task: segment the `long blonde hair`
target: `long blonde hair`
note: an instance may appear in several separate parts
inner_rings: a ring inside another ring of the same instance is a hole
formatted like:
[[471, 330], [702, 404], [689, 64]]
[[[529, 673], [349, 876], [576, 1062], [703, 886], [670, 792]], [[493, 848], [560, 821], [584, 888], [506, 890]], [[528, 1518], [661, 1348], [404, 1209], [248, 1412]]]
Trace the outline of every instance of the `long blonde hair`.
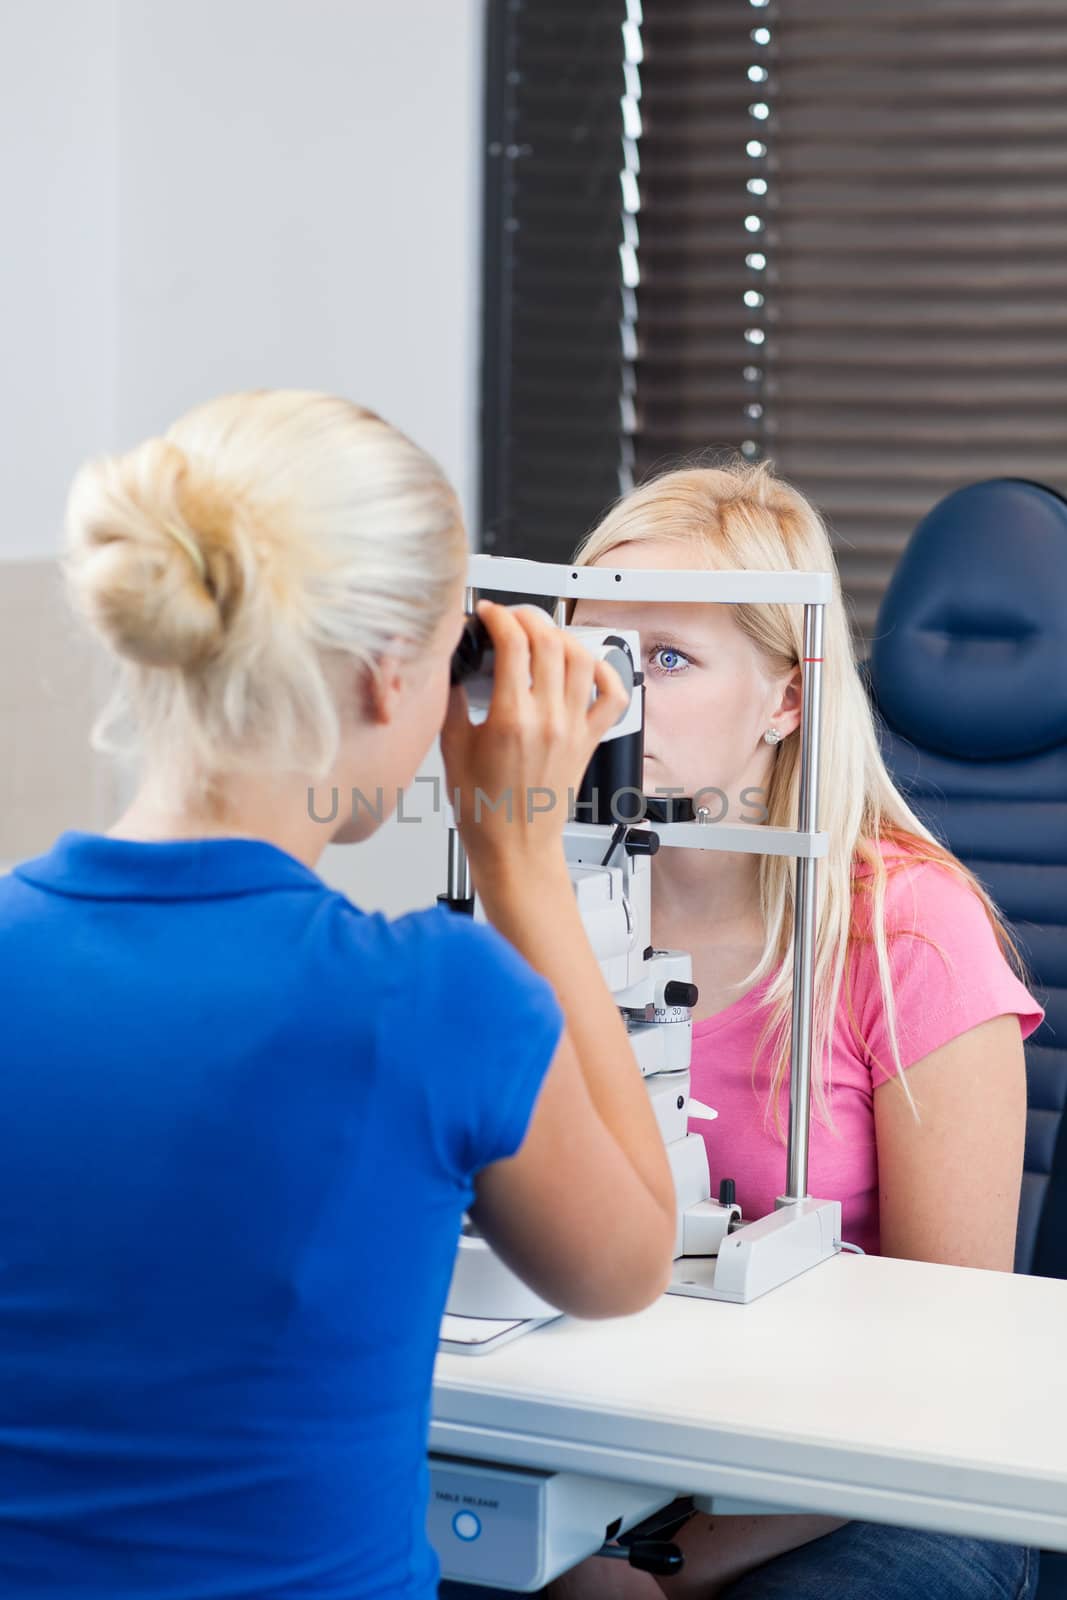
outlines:
[[[1021, 974], [1022, 961], [990, 898], [971, 872], [929, 832], [894, 786], [880, 753], [871, 707], [861, 681], [829, 535], [818, 514], [802, 495], [776, 477], [769, 464], [734, 463], [669, 471], [621, 498], [580, 547], [574, 564], [591, 564], [622, 545], [655, 540], [691, 545], [694, 567], [716, 570], [827, 571], [833, 573], [833, 597], [824, 618], [819, 829], [828, 835], [828, 855], [818, 863], [812, 1058], [813, 1097], [817, 1117], [832, 1129], [832, 1030], [843, 991], [852, 1033], [864, 1045], [852, 1002], [850, 958], [860, 944], [873, 943], [894, 1069], [916, 1111], [901, 1063], [887, 941], [914, 930], [887, 931], [885, 909], [889, 873], [920, 861], [931, 861], [952, 872], [980, 898], [1005, 954]], [[772, 1040], [771, 1072], [764, 1117], [784, 1139], [781, 1097], [788, 1075], [793, 973], [794, 866], [791, 858], [759, 856], [759, 892], [765, 943], [759, 962], [737, 987], [750, 987], [781, 966], [760, 1004], [766, 1019], [756, 1055]], [[803, 614], [799, 605], [732, 606], [736, 622], [765, 658], [769, 675], [788, 676], [803, 656]], [[799, 825], [799, 735], [778, 745], [766, 800], [768, 826], [794, 829]], [[904, 859], [887, 865], [878, 846], [882, 840], [898, 847]], [[856, 875], [863, 864], [871, 876]]]
[[96, 747], [122, 753], [141, 746], [153, 771], [182, 799], [204, 798], [227, 772], [301, 772], [319, 780], [331, 767], [340, 740], [334, 668], [354, 661], [372, 673], [386, 644], [417, 654], [432, 637], [463, 574], [466, 544], [457, 498], [438, 466], [418, 447], [375, 414], [340, 398], [311, 392], [278, 390], [232, 394], [203, 404], [125, 455], [90, 462], [78, 472], [68, 500], [66, 573], [74, 601], [118, 659], [115, 692], [93, 731]]

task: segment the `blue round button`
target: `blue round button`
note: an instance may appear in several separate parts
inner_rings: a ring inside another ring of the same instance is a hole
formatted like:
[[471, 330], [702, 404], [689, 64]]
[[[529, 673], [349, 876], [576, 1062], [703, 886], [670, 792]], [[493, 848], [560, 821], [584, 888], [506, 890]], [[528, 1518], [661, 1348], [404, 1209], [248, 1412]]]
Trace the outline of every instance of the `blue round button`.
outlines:
[[482, 1530], [482, 1524], [477, 1515], [467, 1509], [455, 1514], [452, 1520], [452, 1528], [458, 1538], [465, 1542], [472, 1542], [478, 1538]]

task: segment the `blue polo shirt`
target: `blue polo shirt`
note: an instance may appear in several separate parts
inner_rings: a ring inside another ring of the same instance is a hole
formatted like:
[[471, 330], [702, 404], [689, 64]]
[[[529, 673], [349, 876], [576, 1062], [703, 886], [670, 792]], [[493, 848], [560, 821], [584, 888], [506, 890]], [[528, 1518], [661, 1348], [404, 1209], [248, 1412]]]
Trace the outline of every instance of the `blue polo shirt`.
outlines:
[[432, 1364], [462, 1214], [472, 1199], [472, 1175], [518, 1149], [562, 1028], [555, 995], [496, 932], [436, 908], [396, 920], [362, 913], [302, 864], [267, 842], [234, 839], [145, 844], [69, 832], [49, 852], [0, 880], [0, 1594], [133, 1600], [352, 1600], [366, 1596], [429, 1600], [438, 1568], [425, 1536], [426, 1449]]

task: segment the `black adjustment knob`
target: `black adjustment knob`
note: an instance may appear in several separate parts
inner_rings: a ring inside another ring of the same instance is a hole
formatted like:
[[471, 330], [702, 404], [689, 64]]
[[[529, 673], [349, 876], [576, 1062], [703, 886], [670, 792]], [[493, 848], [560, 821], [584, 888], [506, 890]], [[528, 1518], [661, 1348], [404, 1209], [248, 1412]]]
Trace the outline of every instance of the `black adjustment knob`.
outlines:
[[698, 990], [696, 985], [678, 980], [669, 980], [664, 987], [664, 1004], [669, 1007], [674, 1006], [693, 1008], [697, 1003], [699, 996]]
[[639, 855], [655, 856], [660, 846], [659, 835], [652, 831], [634, 827], [625, 834], [624, 847], [628, 855], [632, 857]]
[[456, 899], [451, 897], [446, 893], [442, 893], [435, 896], [438, 904], [455, 913], [469, 916], [473, 916], [475, 907], [475, 901], [473, 896], [468, 898]]
[[726, 1178], [720, 1181], [719, 1192], [719, 1203], [727, 1207], [732, 1206], [736, 1203], [735, 1192], [735, 1180]]
[[684, 1554], [675, 1544], [650, 1539], [637, 1539], [629, 1545], [629, 1564], [635, 1569], [659, 1576], [674, 1576], [681, 1572], [684, 1566]]

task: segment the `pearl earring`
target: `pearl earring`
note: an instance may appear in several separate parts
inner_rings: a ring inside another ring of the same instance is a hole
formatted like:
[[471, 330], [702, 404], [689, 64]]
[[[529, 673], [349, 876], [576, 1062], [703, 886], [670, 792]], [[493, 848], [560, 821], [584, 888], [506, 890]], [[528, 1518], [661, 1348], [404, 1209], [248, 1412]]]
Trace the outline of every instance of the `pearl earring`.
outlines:
[[783, 736], [777, 728], [773, 727], [769, 727], [765, 732], [763, 736], [764, 741], [769, 745], [776, 746], [781, 742]]

